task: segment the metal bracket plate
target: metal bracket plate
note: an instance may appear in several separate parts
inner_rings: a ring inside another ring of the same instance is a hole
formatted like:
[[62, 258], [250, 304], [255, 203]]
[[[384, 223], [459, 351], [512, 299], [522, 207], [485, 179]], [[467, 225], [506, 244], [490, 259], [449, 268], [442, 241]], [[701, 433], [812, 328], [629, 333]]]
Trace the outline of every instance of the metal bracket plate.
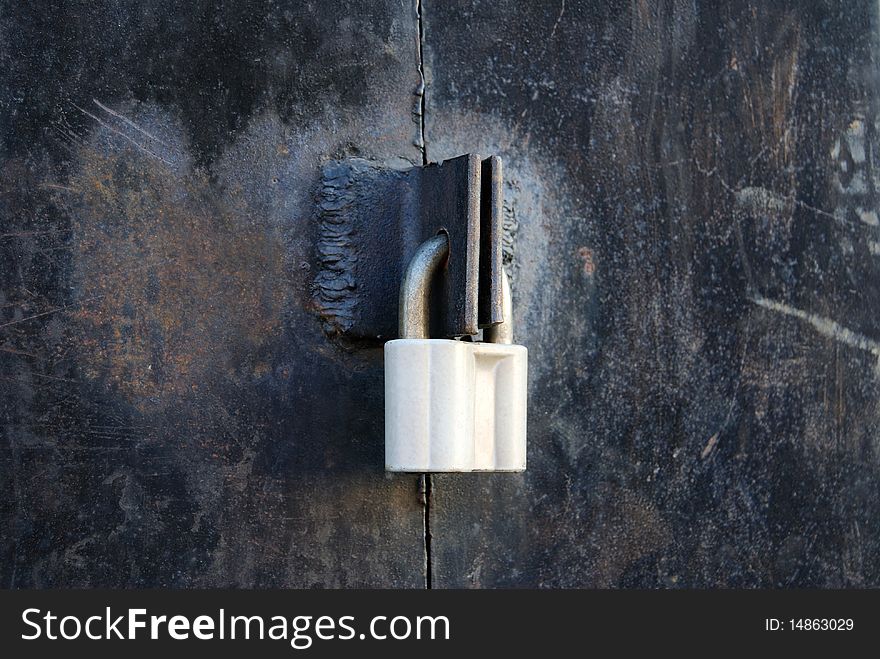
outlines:
[[319, 218], [318, 267], [314, 289], [314, 300], [328, 333], [351, 339], [389, 340], [397, 337], [399, 287], [405, 268], [421, 243], [442, 230], [449, 236], [450, 256], [432, 290], [431, 336], [442, 338], [477, 334], [478, 329], [502, 322], [501, 253], [502, 172], [500, 158], [467, 154], [444, 162], [400, 171], [381, 167], [361, 159], [335, 161], [325, 166], [317, 205]]

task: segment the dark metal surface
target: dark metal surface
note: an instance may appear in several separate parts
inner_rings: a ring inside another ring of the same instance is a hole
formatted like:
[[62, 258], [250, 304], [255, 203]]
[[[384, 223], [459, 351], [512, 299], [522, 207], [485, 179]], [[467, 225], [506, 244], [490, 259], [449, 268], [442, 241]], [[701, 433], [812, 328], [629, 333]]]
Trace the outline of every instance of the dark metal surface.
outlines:
[[431, 550], [434, 586], [880, 586], [880, 488], [878, 356], [880, 352], [880, 230], [877, 219], [878, 147], [877, 3], [871, 2], [716, 2], [568, 0], [542, 3], [483, 1], [423, 4], [427, 87], [425, 142], [430, 160], [467, 148], [500, 154], [505, 164], [505, 259], [511, 270], [518, 342], [530, 348], [529, 468], [523, 475], [445, 475], [432, 477]]

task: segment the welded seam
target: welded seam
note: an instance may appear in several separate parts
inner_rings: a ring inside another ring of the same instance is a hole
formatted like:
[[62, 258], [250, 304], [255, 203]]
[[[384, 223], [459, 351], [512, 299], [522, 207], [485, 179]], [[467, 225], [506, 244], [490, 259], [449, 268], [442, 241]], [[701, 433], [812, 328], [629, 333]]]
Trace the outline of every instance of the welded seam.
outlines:
[[416, 5], [418, 29], [418, 69], [420, 77], [419, 98], [419, 129], [420, 147], [422, 155], [422, 165], [428, 165], [425, 123], [426, 107], [426, 81], [424, 57], [424, 39], [425, 35], [422, 8], [422, 0], [416, 0]]

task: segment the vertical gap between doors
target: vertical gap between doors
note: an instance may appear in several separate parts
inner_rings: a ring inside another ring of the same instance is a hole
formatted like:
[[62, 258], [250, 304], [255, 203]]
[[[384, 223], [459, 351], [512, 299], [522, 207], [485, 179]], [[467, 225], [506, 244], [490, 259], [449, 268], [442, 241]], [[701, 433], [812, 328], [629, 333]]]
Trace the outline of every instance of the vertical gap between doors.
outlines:
[[[425, 33], [424, 28], [422, 0], [416, 0], [416, 9], [418, 28], [418, 63], [420, 79], [419, 94], [419, 139], [422, 157], [422, 164], [427, 166], [428, 162], [425, 124], [426, 126], [426, 81], [424, 55], [424, 41]], [[427, 473], [420, 476], [419, 490], [423, 500], [424, 522], [425, 588], [430, 590], [433, 586], [432, 579], [433, 573], [432, 550], [431, 512], [432, 498], [432, 475]]]

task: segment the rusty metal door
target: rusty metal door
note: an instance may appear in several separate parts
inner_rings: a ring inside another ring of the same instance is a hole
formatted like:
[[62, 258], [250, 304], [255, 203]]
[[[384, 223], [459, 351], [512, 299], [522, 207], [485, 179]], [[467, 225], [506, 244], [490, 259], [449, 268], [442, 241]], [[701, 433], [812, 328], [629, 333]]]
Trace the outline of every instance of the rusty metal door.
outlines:
[[[880, 238], [873, 159], [878, 145], [878, 7], [872, 2], [495, 1], [195, 2], [4, 3], [0, 18], [0, 387], [3, 439], [0, 449], [0, 573], [4, 587], [137, 586], [345, 587], [654, 586], [876, 586], [880, 581], [880, 500], [878, 489]], [[504, 261], [512, 280], [519, 342], [530, 348], [529, 468], [524, 474], [386, 475], [382, 468], [382, 344], [328, 333], [318, 278], [322, 175], [328, 162], [357, 158], [394, 171], [466, 153], [498, 154], [504, 161]]]

